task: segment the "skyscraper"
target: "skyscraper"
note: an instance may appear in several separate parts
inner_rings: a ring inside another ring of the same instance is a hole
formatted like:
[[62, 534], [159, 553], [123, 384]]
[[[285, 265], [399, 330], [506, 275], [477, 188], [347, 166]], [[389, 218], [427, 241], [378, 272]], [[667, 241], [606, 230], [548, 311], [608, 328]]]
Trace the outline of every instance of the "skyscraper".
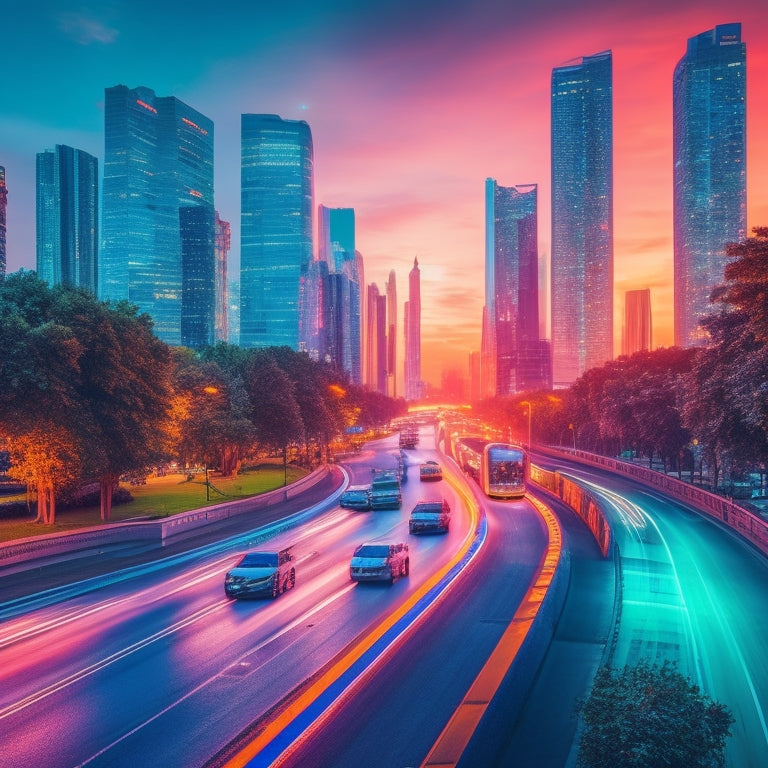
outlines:
[[0, 165], [0, 280], [6, 275], [6, 220], [7, 196], [7, 189], [5, 175], [5, 168]]
[[[100, 297], [109, 300], [128, 299], [153, 318], [155, 334], [171, 345], [181, 344], [182, 285], [181, 209], [198, 206], [213, 207], [213, 122], [175, 97], [157, 97], [151, 89], [143, 87], [132, 89], [119, 85], [105, 90], [105, 151], [102, 224], [103, 236], [99, 275]], [[212, 233], [205, 241], [214, 242]]]
[[415, 258], [413, 267], [409, 274], [409, 297], [405, 307], [404, 331], [405, 351], [404, 378], [405, 398], [410, 401], [417, 400], [422, 396], [421, 373], [421, 312], [420, 289], [420, 272], [417, 258]]
[[539, 341], [538, 286], [537, 190], [537, 184], [509, 187], [499, 186], [494, 179], [486, 179], [486, 243], [492, 250], [486, 257], [486, 267], [493, 270], [492, 280], [486, 280], [486, 286], [491, 286], [493, 293], [486, 297], [486, 306], [493, 307], [494, 338], [495, 342], [496, 395], [505, 395], [544, 384], [526, 381], [521, 371], [528, 370], [524, 360], [534, 343]]
[[38, 275], [52, 285], [63, 283], [86, 288], [95, 295], [98, 289], [98, 163], [97, 158], [83, 151], [64, 145], [56, 145], [55, 149], [37, 153], [36, 160], [36, 266]]
[[309, 125], [303, 121], [282, 120], [279, 116], [266, 114], [242, 114], [241, 119], [241, 215], [240, 344], [246, 347], [288, 346], [298, 351], [300, 336], [300, 315], [304, 310], [303, 304], [308, 298], [305, 285], [312, 256], [313, 174], [313, 147]]
[[372, 283], [367, 287], [365, 333], [366, 359], [365, 383], [369, 389], [386, 395], [386, 296], [381, 294], [376, 284]]
[[553, 376], [555, 387], [567, 387], [587, 369], [601, 365], [613, 357], [613, 152], [612, 129], [612, 56], [610, 50], [588, 57], [584, 57], [553, 69], [551, 90], [552, 214], [551, 291]]
[[629, 290], [625, 294], [625, 317], [622, 354], [630, 356], [636, 352], [650, 350], [652, 342], [651, 310], [650, 289]]
[[[321, 204], [318, 209], [318, 261], [326, 276], [319, 286], [320, 329], [317, 334], [320, 356], [348, 374], [351, 382], [358, 385], [362, 383], [361, 340], [361, 280], [358, 270], [358, 261], [355, 246], [355, 227], [354, 208], [329, 208]], [[312, 296], [308, 295], [306, 302], [309, 332], [311, 338], [315, 315], [312, 307]], [[343, 300], [344, 306], [336, 305]]]
[[214, 249], [215, 253], [215, 310], [214, 333], [215, 341], [230, 342], [229, 325], [229, 304], [228, 257], [231, 246], [231, 227], [230, 222], [222, 220], [216, 210], [215, 217]]
[[387, 394], [393, 398], [397, 398], [397, 303], [396, 276], [394, 270], [391, 269], [386, 286], [387, 308], [387, 362], [386, 366], [387, 378]]
[[215, 338], [216, 281], [215, 228], [215, 211], [211, 205], [184, 206], [179, 209], [181, 244], [182, 301], [181, 306], [181, 345], [195, 349], [214, 344]]
[[746, 46], [741, 40], [741, 24], [734, 23], [721, 25], [689, 39], [686, 52], [675, 68], [673, 84], [674, 242], [674, 337], [676, 346], [688, 346], [703, 343], [705, 336], [699, 325], [702, 317], [711, 313], [709, 293], [724, 280], [725, 248], [727, 243], [743, 240], [746, 234]]

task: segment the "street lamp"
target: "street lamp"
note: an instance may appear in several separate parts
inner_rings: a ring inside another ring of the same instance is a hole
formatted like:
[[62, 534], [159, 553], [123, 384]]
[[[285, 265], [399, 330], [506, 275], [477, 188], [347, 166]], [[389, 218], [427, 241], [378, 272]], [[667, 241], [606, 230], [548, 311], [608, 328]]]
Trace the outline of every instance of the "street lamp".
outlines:
[[571, 430], [573, 439], [573, 449], [575, 452], [576, 448], [576, 441], [574, 424], [573, 423], [569, 423], [569, 429]]
[[527, 446], [530, 451], [531, 445], [531, 436], [532, 414], [532, 406], [531, 402], [526, 400], [527, 401], [521, 401], [520, 405], [525, 405], [528, 409], [528, 441]]

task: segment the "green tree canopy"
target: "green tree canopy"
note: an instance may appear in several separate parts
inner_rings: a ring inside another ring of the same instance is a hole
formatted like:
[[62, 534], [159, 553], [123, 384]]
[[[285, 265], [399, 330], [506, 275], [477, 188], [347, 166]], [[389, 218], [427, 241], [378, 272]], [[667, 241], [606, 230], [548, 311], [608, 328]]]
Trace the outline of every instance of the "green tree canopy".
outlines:
[[713, 701], [677, 670], [674, 664], [667, 662], [659, 666], [642, 661], [618, 671], [606, 666], [598, 670], [589, 696], [582, 705], [581, 712], [584, 726], [580, 741], [577, 765], [586, 768], [704, 768], [722, 768], [725, 764], [725, 746], [734, 719], [726, 707]]

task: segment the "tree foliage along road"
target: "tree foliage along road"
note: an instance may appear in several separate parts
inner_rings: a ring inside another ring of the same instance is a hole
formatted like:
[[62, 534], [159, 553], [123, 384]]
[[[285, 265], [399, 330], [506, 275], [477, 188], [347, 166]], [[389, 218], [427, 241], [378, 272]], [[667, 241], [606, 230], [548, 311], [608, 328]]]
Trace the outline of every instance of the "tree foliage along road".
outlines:
[[768, 227], [756, 228], [753, 237], [729, 246], [724, 261], [725, 283], [712, 292], [712, 313], [701, 321], [710, 341], [705, 346], [693, 348], [662, 348], [621, 357], [584, 373], [568, 390], [535, 392], [495, 398], [478, 405], [479, 416], [521, 437], [527, 430], [527, 402], [532, 403], [532, 431], [534, 442], [569, 445], [607, 455], [617, 455], [626, 450], [662, 459], [664, 469], [693, 470], [693, 448], [701, 451], [711, 471], [712, 484], [716, 488], [724, 471], [732, 481], [768, 463]]
[[661, 765], [670, 768], [720, 768], [725, 765], [725, 745], [734, 719], [726, 707], [711, 700], [668, 661], [660, 666], [641, 661], [618, 672], [605, 665], [598, 670], [589, 696], [580, 709], [584, 725], [580, 741], [577, 765], [587, 768], [656, 768]]
[[380, 426], [406, 411], [406, 404], [349, 384], [345, 375], [288, 348], [245, 350], [224, 343], [198, 351], [170, 347], [155, 337], [151, 319], [126, 302], [115, 304], [101, 302], [84, 290], [62, 285], [51, 287], [32, 272], [22, 270], [0, 279], [0, 438], [10, 455], [10, 476], [37, 489], [39, 522], [54, 524], [57, 495], [85, 482], [100, 482], [102, 519], [109, 520], [113, 490], [123, 474], [146, 472], [149, 467], [171, 460], [202, 464], [228, 475], [236, 472], [244, 455], [260, 447], [285, 451], [290, 442], [303, 444], [306, 457], [312, 448], [323, 454], [330, 439], [349, 425]]

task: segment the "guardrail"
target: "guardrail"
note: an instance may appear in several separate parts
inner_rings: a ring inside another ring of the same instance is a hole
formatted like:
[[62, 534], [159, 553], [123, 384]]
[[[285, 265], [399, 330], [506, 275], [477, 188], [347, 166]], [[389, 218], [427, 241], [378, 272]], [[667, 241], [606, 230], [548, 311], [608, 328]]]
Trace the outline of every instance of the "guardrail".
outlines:
[[529, 477], [531, 481], [542, 487], [559, 498], [568, 506], [584, 521], [596, 540], [604, 557], [609, 555], [611, 544], [611, 529], [596, 497], [588, 489], [572, 480], [563, 476], [557, 471], [551, 471], [530, 463], [529, 468]]
[[613, 458], [600, 456], [577, 450], [561, 451], [549, 448], [543, 449], [537, 446], [536, 450], [542, 453], [569, 458], [621, 474], [658, 489], [673, 498], [684, 502], [724, 524], [754, 545], [764, 554], [768, 555], [768, 522], [752, 512], [722, 497], [657, 471]]
[[90, 550], [124, 544], [141, 543], [161, 547], [168, 540], [194, 531], [205, 525], [254, 511], [282, 500], [288, 500], [307, 490], [325, 478], [331, 470], [327, 465], [323, 465], [309, 475], [290, 485], [256, 496], [218, 504], [161, 519], [111, 523], [70, 532], [46, 534], [0, 543], [0, 567], [38, 558], [76, 553], [81, 550]]

